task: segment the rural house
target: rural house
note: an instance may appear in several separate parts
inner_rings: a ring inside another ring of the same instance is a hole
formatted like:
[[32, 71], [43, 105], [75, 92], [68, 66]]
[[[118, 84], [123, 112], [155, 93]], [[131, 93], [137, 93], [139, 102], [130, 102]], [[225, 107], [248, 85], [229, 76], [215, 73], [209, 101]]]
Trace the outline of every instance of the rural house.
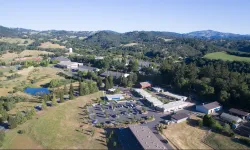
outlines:
[[216, 112], [222, 109], [222, 107], [216, 100], [215, 102], [209, 103], [208, 104], [196, 105], [196, 110], [200, 112], [202, 112], [206, 114], [211, 114]]

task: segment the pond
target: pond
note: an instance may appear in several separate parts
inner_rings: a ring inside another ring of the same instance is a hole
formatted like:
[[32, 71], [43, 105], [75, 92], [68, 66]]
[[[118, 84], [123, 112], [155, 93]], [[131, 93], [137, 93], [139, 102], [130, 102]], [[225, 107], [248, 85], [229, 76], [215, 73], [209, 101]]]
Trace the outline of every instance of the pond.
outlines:
[[50, 91], [46, 88], [27, 88], [23, 91], [26, 93], [33, 95], [37, 95], [50, 94]]

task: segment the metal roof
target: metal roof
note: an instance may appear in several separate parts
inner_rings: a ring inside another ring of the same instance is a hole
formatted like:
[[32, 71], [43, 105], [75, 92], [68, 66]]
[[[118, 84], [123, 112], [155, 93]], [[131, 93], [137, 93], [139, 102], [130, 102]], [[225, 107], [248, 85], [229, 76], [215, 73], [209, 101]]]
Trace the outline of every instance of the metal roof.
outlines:
[[216, 101], [211, 103], [209, 103], [202, 106], [209, 110], [212, 109], [222, 106]]
[[143, 97], [146, 98], [147, 97], [151, 97], [151, 94], [150, 94], [146, 91], [142, 89], [133, 89]]
[[249, 113], [244, 111], [233, 108], [232, 108], [228, 111], [231, 113], [233, 113], [237, 115], [244, 116], [248, 116], [249, 114]]
[[176, 120], [180, 120], [186, 118], [190, 117], [189, 116], [188, 114], [184, 113], [180, 113], [172, 115], [172, 118]]
[[155, 97], [146, 97], [146, 100], [153, 104], [153, 106], [159, 106], [164, 104], [160, 101], [160, 100]]
[[225, 120], [231, 123], [233, 122], [231, 121], [236, 121], [234, 122], [238, 123], [242, 121], [242, 119], [236, 116], [231, 115], [226, 113], [222, 113], [220, 117]]
[[144, 149], [166, 149], [166, 148], [163, 144], [152, 132], [147, 126], [133, 125], [129, 125], [129, 128], [136, 138], [140, 144], [143, 148]]

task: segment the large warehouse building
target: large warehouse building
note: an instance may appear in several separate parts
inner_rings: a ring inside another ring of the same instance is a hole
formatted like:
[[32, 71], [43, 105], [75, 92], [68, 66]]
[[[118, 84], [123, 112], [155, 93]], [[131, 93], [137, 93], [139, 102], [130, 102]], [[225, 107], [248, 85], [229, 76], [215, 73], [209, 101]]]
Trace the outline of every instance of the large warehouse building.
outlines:
[[132, 133], [137, 140], [140, 144], [143, 149], [145, 150], [150, 149], [150, 150], [155, 149], [166, 149], [166, 148], [163, 144], [152, 132], [147, 126], [133, 125], [129, 125], [129, 128]]

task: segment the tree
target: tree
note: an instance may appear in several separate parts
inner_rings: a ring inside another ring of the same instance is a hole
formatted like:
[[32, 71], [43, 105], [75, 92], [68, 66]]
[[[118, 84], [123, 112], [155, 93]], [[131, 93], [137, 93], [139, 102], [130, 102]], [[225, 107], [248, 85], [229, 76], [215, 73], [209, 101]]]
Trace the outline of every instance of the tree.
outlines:
[[48, 100], [48, 95], [47, 94], [43, 94], [43, 101], [47, 102]]
[[74, 89], [72, 83], [70, 84], [69, 97], [70, 100], [74, 99]]
[[4, 141], [5, 137], [5, 132], [6, 131], [2, 130], [0, 132], [0, 147], [1, 147]]
[[133, 72], [138, 71], [139, 67], [139, 64], [137, 60], [132, 60], [129, 62], [129, 66], [127, 67], [129, 67], [129, 71]]
[[100, 88], [102, 85], [102, 80], [100, 76], [98, 76], [97, 79], [97, 84]]
[[110, 88], [110, 86], [109, 81], [106, 77], [105, 80], [105, 90], [111, 89]]
[[64, 88], [63, 90], [65, 95], [68, 94], [68, 90], [66, 85], [65, 83]]
[[85, 83], [83, 85], [83, 94], [86, 95], [90, 94], [90, 90], [88, 85], [89, 84]]
[[114, 84], [113, 83], [113, 78], [111, 74], [109, 77], [108, 75], [108, 79], [110, 88], [113, 88]]
[[54, 93], [53, 92], [52, 99], [52, 106], [56, 106], [57, 104], [56, 97]]
[[47, 109], [47, 105], [45, 101], [46, 100], [42, 100], [42, 110], [46, 110]]
[[17, 121], [15, 117], [13, 116], [9, 116], [8, 121], [8, 126], [11, 130], [12, 129], [16, 128], [18, 124], [17, 125]]
[[79, 82], [79, 95], [81, 96], [86, 95], [82, 92], [84, 92], [83, 89], [83, 83], [81, 82]]
[[60, 103], [63, 103], [64, 101], [64, 91], [60, 91]]
[[113, 142], [113, 147], [116, 147], [117, 145], [116, 141]]

